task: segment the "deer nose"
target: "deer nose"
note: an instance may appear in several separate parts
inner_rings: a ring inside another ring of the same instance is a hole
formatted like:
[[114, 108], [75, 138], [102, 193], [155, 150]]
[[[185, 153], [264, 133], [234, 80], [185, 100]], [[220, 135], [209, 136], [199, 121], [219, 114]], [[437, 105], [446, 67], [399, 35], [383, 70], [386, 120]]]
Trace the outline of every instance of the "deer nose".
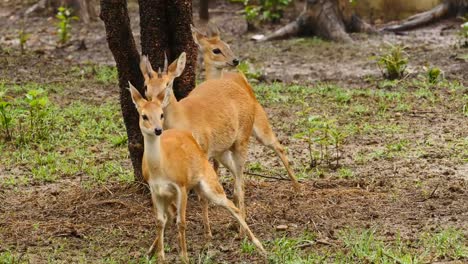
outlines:
[[158, 136], [162, 134], [162, 129], [160, 128], [155, 128], [155, 130], [154, 130], [156, 135]]
[[238, 66], [240, 61], [237, 59], [235, 59], [231, 62], [235, 65], [233, 66]]

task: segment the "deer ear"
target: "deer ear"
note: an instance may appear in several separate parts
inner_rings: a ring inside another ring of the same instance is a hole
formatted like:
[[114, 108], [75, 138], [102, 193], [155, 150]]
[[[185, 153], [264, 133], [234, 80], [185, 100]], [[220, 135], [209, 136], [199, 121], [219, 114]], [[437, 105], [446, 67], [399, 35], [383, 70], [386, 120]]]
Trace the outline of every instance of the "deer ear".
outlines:
[[219, 29], [215, 23], [210, 22], [208, 23], [207, 32], [207, 36], [211, 38], [218, 38], [220, 37], [220, 33]]
[[162, 101], [161, 106], [163, 109], [169, 105], [171, 97], [173, 94], [173, 79], [166, 88], [166, 89], [159, 94], [158, 97], [159, 99], [162, 94], [164, 97]]
[[168, 69], [168, 74], [172, 75], [173, 77], [174, 78], [179, 77], [182, 73], [185, 67], [186, 63], [186, 53], [184, 52], [182, 52], [178, 59], [172, 63], [171, 64]]
[[132, 100], [135, 105], [135, 106], [137, 109], [141, 108], [142, 104], [146, 102], [146, 101], [135, 87], [129, 82], [129, 89], [131, 94]]
[[191, 30], [194, 42], [200, 47], [201, 47], [201, 43], [200, 45], [202, 39], [206, 38], [206, 37], [202, 32], [192, 25], [191, 26]]
[[145, 79], [151, 79], [153, 76], [153, 72], [154, 72], [150, 63], [147, 56], [143, 55], [140, 59], [140, 69]]

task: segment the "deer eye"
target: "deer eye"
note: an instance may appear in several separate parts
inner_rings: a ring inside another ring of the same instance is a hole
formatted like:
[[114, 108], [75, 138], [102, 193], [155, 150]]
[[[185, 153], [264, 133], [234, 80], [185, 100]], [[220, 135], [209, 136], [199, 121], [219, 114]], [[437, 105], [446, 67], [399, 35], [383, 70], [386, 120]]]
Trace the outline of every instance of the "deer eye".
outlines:
[[164, 115], [162, 113], [160, 118], [163, 119], [164, 117]]
[[148, 121], [148, 119], [147, 115], [142, 115], [143, 120]]
[[214, 49], [211, 51], [215, 54], [221, 54], [222, 53], [220, 49], [218, 48]]

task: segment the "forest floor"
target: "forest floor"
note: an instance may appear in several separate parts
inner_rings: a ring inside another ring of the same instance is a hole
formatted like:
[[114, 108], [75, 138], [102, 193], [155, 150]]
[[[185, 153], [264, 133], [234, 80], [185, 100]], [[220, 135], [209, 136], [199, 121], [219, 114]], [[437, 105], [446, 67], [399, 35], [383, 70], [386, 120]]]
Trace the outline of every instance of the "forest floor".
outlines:
[[[224, 33], [223, 37], [245, 62], [243, 66], [251, 78], [258, 98], [267, 111], [274, 129], [283, 145], [287, 146], [294, 169], [301, 181], [302, 193], [295, 192], [288, 181], [247, 175], [246, 185], [247, 223], [269, 251], [269, 263], [467, 263], [468, 257], [468, 50], [459, 47], [458, 22], [446, 21], [401, 35], [351, 35], [355, 43], [345, 44], [333, 43], [314, 38], [299, 38], [258, 44], [248, 41], [250, 34], [241, 34], [246, 22], [234, 12], [219, 12], [212, 15]], [[131, 165], [128, 158], [125, 133], [118, 102], [117, 74], [106, 41], [104, 28], [100, 20], [86, 26], [73, 22], [71, 46], [56, 48], [55, 18], [29, 17], [24, 28], [30, 35], [23, 54], [19, 53], [19, 32], [23, 27], [19, 16], [25, 5], [7, 0], [0, 5], [0, 102], [10, 103], [5, 113], [13, 119], [9, 128], [12, 140], [6, 140], [6, 130], [1, 126], [0, 145], [0, 263], [147, 263], [144, 254], [156, 235], [149, 196], [132, 183]], [[189, 197], [187, 234], [189, 254], [193, 263], [263, 263], [262, 259], [250, 243], [237, 237], [233, 220], [225, 211], [211, 206], [210, 215], [214, 239], [205, 245], [199, 205], [194, 195]], [[384, 80], [374, 58], [388, 51], [389, 44], [406, 46], [409, 61], [406, 78], [400, 80]], [[275, 154], [252, 140], [246, 170], [252, 174], [285, 178], [287, 174]], [[177, 238], [174, 224], [166, 232], [166, 249], [170, 264], [177, 261]], [[228, 196], [232, 197], [232, 177], [223, 169], [220, 176]], [[426, 75], [429, 67], [439, 67], [444, 74], [432, 83]], [[137, 42], [139, 37], [136, 5], [132, 1], [130, 6]], [[307, 140], [314, 140], [326, 134], [331, 140], [312, 143], [310, 154]], [[85, 41], [86, 49], [79, 50], [79, 38]], [[224, 10], [233, 11], [237, 6], [228, 5]]]

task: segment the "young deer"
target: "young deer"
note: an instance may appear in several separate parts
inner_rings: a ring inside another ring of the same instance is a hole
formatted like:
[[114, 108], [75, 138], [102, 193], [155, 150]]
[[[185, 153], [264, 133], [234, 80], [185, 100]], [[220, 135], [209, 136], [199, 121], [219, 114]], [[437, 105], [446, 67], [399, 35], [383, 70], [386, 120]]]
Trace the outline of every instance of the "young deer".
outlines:
[[164, 261], [164, 231], [167, 221], [174, 213], [170, 211], [175, 208], [181, 259], [184, 263], [188, 263], [188, 258], [185, 233], [186, 227], [186, 216], [187, 194], [193, 188], [202, 199], [203, 219], [206, 235], [211, 236], [209, 225], [207, 200], [227, 209], [238, 222], [261, 253], [266, 256], [266, 252], [259, 241], [250, 230], [245, 221], [239, 214], [239, 209], [227, 198], [215, 172], [208, 160], [206, 155], [194, 139], [189, 131], [170, 129], [163, 132], [163, 109], [164, 105], [157, 99], [148, 102], [130, 83], [131, 96], [140, 116], [139, 125], [144, 138], [143, 175], [150, 188], [153, 206], [156, 217], [157, 236], [148, 252], [150, 257], [157, 251], [158, 261]]
[[[243, 74], [239, 72], [226, 72], [223, 70], [234, 68], [239, 64], [239, 60], [234, 55], [228, 44], [220, 39], [219, 30], [213, 24], [209, 24], [208, 31], [208, 37], [192, 26], [191, 28], [194, 40], [203, 54], [203, 58], [205, 67], [206, 80], [218, 79], [222, 79], [234, 81], [239, 85], [246, 89], [249, 93], [253, 94], [253, 89]], [[263, 108], [254, 96], [255, 104], [255, 115], [253, 133], [256, 139], [265, 146], [275, 151], [281, 160], [286, 169], [294, 187], [299, 191], [300, 188], [293, 171], [291, 168], [284, 148], [278, 140], [275, 135], [268, 120], [268, 116]]]
[[208, 157], [216, 159], [234, 174], [234, 200], [240, 211], [243, 219], [245, 216], [243, 171], [248, 149], [249, 138], [252, 132], [255, 112], [255, 99], [253, 94], [230, 80], [209, 80], [199, 85], [184, 99], [177, 101], [174, 95], [171, 84], [175, 78], [181, 74], [185, 66], [186, 56], [183, 52], [179, 58], [167, 67], [167, 71], [157, 73], [153, 71], [151, 65], [144, 56], [141, 60], [140, 67], [145, 80], [147, 98], [164, 98], [164, 129], [174, 128], [191, 131], [195, 139]]

